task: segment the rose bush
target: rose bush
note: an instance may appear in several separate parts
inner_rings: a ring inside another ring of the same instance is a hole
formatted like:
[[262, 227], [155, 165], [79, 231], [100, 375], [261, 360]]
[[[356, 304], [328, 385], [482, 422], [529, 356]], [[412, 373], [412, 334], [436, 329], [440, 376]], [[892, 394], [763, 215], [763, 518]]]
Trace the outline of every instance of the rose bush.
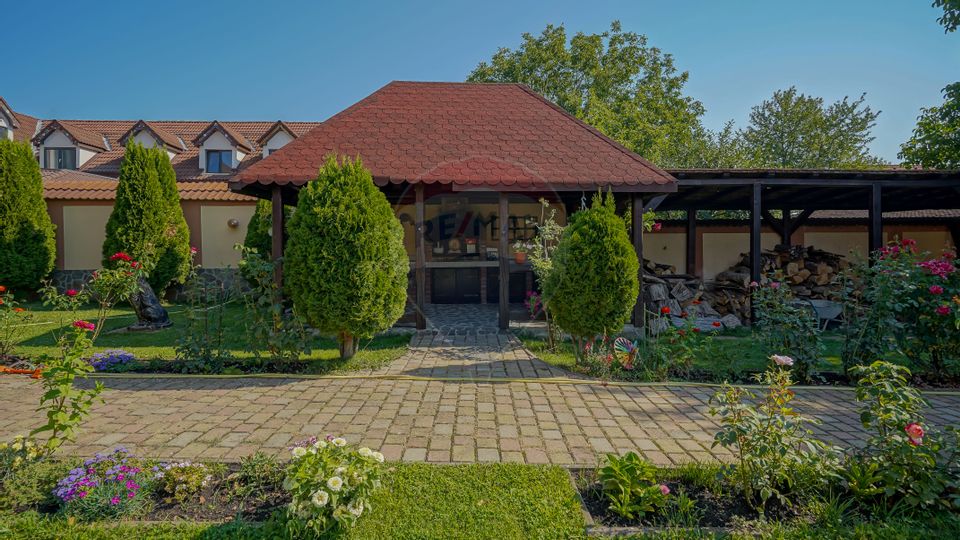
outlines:
[[291, 494], [292, 499], [286, 514], [287, 532], [293, 537], [323, 536], [352, 527], [359, 517], [370, 510], [370, 496], [380, 485], [381, 465], [385, 459], [382, 454], [364, 447], [359, 449], [347, 444], [345, 439], [328, 435], [325, 439], [312, 438], [301, 442], [291, 448], [292, 458], [283, 481], [283, 488]]

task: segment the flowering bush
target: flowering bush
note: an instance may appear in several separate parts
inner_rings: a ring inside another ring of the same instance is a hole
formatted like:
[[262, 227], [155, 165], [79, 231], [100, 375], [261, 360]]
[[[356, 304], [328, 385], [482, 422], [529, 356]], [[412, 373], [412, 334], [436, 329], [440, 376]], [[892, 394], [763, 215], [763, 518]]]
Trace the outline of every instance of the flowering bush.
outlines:
[[216, 284], [203, 279], [198, 271], [200, 267], [195, 261], [196, 251], [191, 249], [190, 256], [189, 272], [185, 282], [188, 304], [185, 314], [185, 323], [175, 346], [176, 357], [181, 363], [183, 371], [189, 373], [219, 373], [223, 371], [225, 362], [230, 356], [224, 337], [224, 307], [231, 299], [229, 290], [221, 284]]
[[95, 371], [116, 371], [123, 366], [136, 360], [135, 354], [119, 349], [113, 349], [93, 354], [88, 360]]
[[848, 285], [845, 297], [845, 315], [849, 324], [848, 338], [843, 357], [847, 370], [877, 359], [887, 359], [889, 350], [897, 348], [907, 356], [914, 370], [934, 378], [960, 375], [960, 307], [960, 278], [954, 251], [945, 250], [938, 258], [917, 250], [915, 240], [892, 241], [874, 255], [873, 266], [864, 261], [853, 266], [847, 274]]
[[140, 281], [147, 277], [144, 263], [135, 260], [124, 252], [119, 252], [110, 257], [110, 265], [95, 272], [88, 283], [92, 298], [98, 303], [97, 331], [92, 335], [92, 340], [95, 341], [103, 327], [105, 321], [109, 312], [117, 303], [128, 300], [140, 290]]
[[535, 291], [527, 291], [524, 301], [524, 306], [527, 308], [530, 319], [535, 321], [543, 312], [543, 302], [540, 294]]
[[45, 411], [47, 423], [31, 432], [31, 435], [44, 432], [50, 432], [44, 450], [51, 454], [65, 442], [73, 440], [80, 425], [89, 414], [93, 403], [102, 391], [103, 385], [98, 381], [92, 389], [81, 389], [74, 386], [77, 377], [84, 379], [94, 368], [84, 358], [91, 345], [91, 341], [87, 334], [95, 325], [86, 321], [74, 321], [73, 339], [61, 339], [62, 356], [54, 357], [44, 356], [43, 361], [45, 366], [42, 372], [41, 384], [44, 390], [40, 400], [40, 410]]
[[59, 499], [66, 514], [85, 521], [106, 518], [115, 518], [141, 512], [148, 501], [146, 486], [149, 481], [149, 475], [143, 474], [139, 461], [123, 447], [117, 447], [111, 454], [97, 453], [94, 457], [86, 460], [83, 465], [72, 469], [67, 476], [60, 480], [54, 490], [54, 495]]
[[630, 520], [641, 518], [647, 513], [656, 511], [666, 505], [670, 491], [668, 487], [655, 481], [656, 468], [651, 464], [633, 452], [629, 452], [622, 457], [611, 454], [606, 455], [606, 464], [597, 472], [604, 494], [610, 502], [609, 511]]
[[0, 483], [19, 468], [31, 462], [38, 460], [43, 454], [42, 449], [35, 445], [31, 438], [18, 435], [9, 443], [0, 443]]
[[205, 464], [186, 461], [185, 462], [160, 464], [152, 468], [157, 490], [171, 499], [175, 499], [179, 504], [184, 504], [195, 498], [212, 478]]
[[356, 449], [348, 445], [344, 438], [328, 436], [324, 439], [311, 438], [292, 447], [292, 458], [283, 481], [283, 488], [293, 496], [287, 512], [287, 531], [294, 537], [313, 535], [322, 536], [351, 527], [362, 514], [370, 509], [369, 496], [380, 484], [381, 464], [384, 458], [381, 453], [365, 448]]
[[711, 415], [720, 416], [721, 430], [716, 434], [713, 446], [719, 445], [733, 450], [738, 462], [727, 470], [747, 499], [763, 510], [769, 499], [775, 498], [786, 506], [796, 502], [798, 497], [824, 486], [837, 475], [837, 450], [814, 438], [806, 425], [819, 423], [798, 413], [789, 406], [796, 394], [789, 388], [792, 384], [790, 367], [796, 363], [792, 357], [774, 354], [771, 358], [771, 368], [756, 376], [756, 381], [768, 387], [766, 396], [754, 403], [756, 396], [742, 387], [725, 386], [711, 398]]
[[30, 314], [18, 305], [12, 292], [6, 286], [0, 285], [0, 359], [12, 357], [18, 344], [22, 339], [25, 325], [31, 318]]
[[[907, 368], [881, 361], [853, 369], [858, 378], [857, 401], [861, 403], [860, 418], [863, 425], [870, 433], [866, 447], [848, 457], [850, 465], [844, 468], [853, 473], [845, 473], [845, 485], [860, 498], [875, 502], [878, 497], [885, 506], [902, 501], [908, 505], [925, 507], [951, 504], [944, 494], [957, 479], [958, 453], [954, 430], [947, 431], [952, 440], [948, 442], [942, 434], [926, 426], [921, 411], [927, 405], [917, 390], [908, 385], [910, 373]], [[874, 471], [869, 481], [865, 483], [859, 473], [864, 470]]]
[[763, 343], [768, 354], [786, 350], [790, 350], [795, 361], [792, 365], [792, 374], [799, 382], [809, 383], [813, 377], [816, 365], [823, 353], [823, 344], [818, 330], [817, 319], [813, 311], [797, 303], [789, 287], [774, 281], [764, 286], [753, 287], [752, 299]]

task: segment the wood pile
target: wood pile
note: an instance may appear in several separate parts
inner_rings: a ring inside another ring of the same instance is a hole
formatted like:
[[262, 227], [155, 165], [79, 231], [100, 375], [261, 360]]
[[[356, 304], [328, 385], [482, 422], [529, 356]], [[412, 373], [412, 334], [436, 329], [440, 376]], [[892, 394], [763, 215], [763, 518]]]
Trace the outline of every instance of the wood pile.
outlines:
[[[796, 297], [807, 299], [829, 299], [836, 290], [836, 275], [848, 267], [848, 263], [842, 255], [837, 254], [809, 246], [788, 246], [778, 245], [772, 250], [764, 250], [761, 255], [761, 272], [765, 281], [779, 281], [789, 286]], [[734, 314], [743, 320], [749, 317], [750, 309], [750, 266], [749, 254], [741, 254], [741, 260], [728, 270], [718, 274], [709, 289], [709, 295], [718, 312]]]
[[[741, 254], [741, 260], [728, 270], [720, 273], [707, 285], [694, 276], [676, 273], [675, 267], [653, 262], [645, 259], [643, 264], [644, 302], [649, 311], [658, 314], [663, 307], [668, 307], [673, 316], [685, 312], [711, 324], [716, 320], [721, 320], [728, 329], [750, 318], [750, 281], [749, 254]], [[830, 299], [836, 288], [836, 275], [848, 267], [844, 256], [809, 246], [777, 246], [772, 250], [764, 250], [761, 255], [761, 271], [765, 281], [780, 281], [788, 285], [796, 297], [808, 299]]]

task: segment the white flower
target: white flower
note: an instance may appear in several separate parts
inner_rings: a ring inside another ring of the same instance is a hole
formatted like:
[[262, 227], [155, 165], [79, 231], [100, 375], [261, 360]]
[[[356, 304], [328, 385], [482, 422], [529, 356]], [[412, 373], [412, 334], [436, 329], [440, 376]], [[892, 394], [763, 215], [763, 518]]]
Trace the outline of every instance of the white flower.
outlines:
[[314, 492], [311, 498], [313, 504], [318, 507], [323, 507], [328, 503], [329, 499], [329, 494], [325, 491], [319, 490]]
[[339, 491], [343, 485], [343, 480], [337, 476], [333, 476], [327, 480], [326, 484], [328, 488], [335, 492]]
[[321, 449], [325, 448], [328, 444], [325, 440], [321, 439], [318, 439], [312, 446], [316, 449]]
[[292, 454], [294, 458], [300, 458], [304, 456], [307, 452], [305, 448], [301, 447], [296, 447], [292, 449]]
[[794, 362], [794, 359], [788, 356], [782, 355], [773, 355], [770, 357], [778, 366], [792, 366]]
[[383, 454], [377, 451], [373, 451], [375, 452], [372, 452], [372, 455], [377, 462], [383, 463], [385, 458]]
[[334, 474], [340, 476], [338, 475], [343, 475], [347, 470], [347, 468], [343, 466], [342, 466], [335, 468]]
[[335, 438], [331, 441], [334, 445], [338, 447], [342, 447], [346, 445], [347, 443], [346, 439], [345, 439], [341, 437], [336, 437], [338, 438]]
[[372, 451], [368, 448], [366, 447], [362, 447], [358, 450], [358, 454], [363, 457], [369, 457], [372, 455]]
[[364, 505], [362, 501], [354, 501], [348, 504], [347, 508], [351, 514], [358, 517], [361, 515], [364, 509]]
[[310, 454], [316, 454], [318, 451], [316, 447], [315, 446], [311, 446], [308, 450]]

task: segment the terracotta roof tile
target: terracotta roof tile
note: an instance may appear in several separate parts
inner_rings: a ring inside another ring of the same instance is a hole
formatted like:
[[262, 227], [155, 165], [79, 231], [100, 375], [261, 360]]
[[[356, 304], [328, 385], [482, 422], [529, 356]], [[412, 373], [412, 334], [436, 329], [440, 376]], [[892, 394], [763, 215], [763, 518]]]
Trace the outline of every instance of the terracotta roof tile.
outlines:
[[145, 130], [151, 133], [155, 139], [164, 144], [171, 151], [178, 153], [185, 149], [184, 142], [180, 140], [177, 136], [149, 122], [141, 120], [135, 123], [124, 135], [119, 138], [118, 144], [125, 146], [128, 139], [134, 136], [141, 131]]
[[195, 146], [201, 146], [206, 139], [215, 131], [219, 131], [225, 135], [234, 145], [248, 153], [253, 150], [253, 145], [248, 141], [244, 135], [237, 130], [232, 128], [229, 124], [213, 121], [192, 141]]
[[[77, 170], [62, 170], [44, 169], [42, 172], [45, 200], [96, 200], [111, 201], [115, 199], [117, 179]], [[181, 200], [194, 201], [234, 201], [241, 202], [254, 201], [254, 198], [230, 191], [225, 181], [186, 181], [177, 183]]]
[[61, 130], [69, 136], [75, 143], [103, 151], [109, 150], [104, 136], [74, 123], [74, 122], [54, 120], [53, 121], [44, 123], [42, 128], [32, 140], [38, 146], [54, 131]]
[[314, 178], [326, 155], [335, 154], [361, 157], [379, 183], [419, 182], [482, 186], [508, 186], [520, 189], [579, 189], [601, 185], [630, 186], [649, 191], [675, 191], [675, 178], [520, 84], [426, 83], [392, 82], [284, 147], [283, 153], [247, 167], [236, 176], [237, 190], [246, 184], [303, 184]]

